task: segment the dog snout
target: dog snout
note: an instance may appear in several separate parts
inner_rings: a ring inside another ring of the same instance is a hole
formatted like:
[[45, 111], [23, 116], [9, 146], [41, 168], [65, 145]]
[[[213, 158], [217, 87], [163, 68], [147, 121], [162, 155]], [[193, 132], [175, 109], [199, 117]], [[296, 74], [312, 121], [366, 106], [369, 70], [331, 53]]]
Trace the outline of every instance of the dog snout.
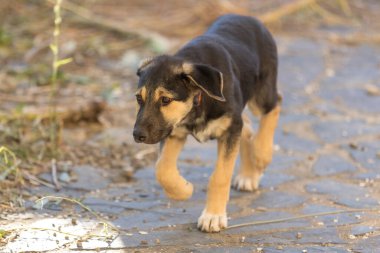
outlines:
[[146, 141], [147, 137], [147, 133], [144, 131], [140, 129], [134, 129], [133, 134], [134, 138], [136, 142], [142, 142]]

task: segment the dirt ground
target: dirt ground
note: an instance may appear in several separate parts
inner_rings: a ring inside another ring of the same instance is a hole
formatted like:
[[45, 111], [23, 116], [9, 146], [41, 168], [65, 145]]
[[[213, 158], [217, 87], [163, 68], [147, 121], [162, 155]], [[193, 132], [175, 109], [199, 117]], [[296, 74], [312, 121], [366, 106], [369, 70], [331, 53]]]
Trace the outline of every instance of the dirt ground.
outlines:
[[[284, 121], [300, 112], [322, 118], [332, 119], [339, 118], [335, 110], [340, 110], [345, 115], [374, 125], [379, 124], [376, 109], [365, 114], [344, 107], [340, 100], [351, 99], [358, 105], [362, 100], [348, 92], [361, 86], [350, 86], [342, 92], [334, 105], [323, 109], [305, 106], [301, 103], [306, 97], [315, 103], [319, 103], [318, 96], [328, 100], [328, 95], [317, 95], [314, 99], [313, 92], [324, 80], [316, 78], [303, 83], [297, 77], [305, 75], [307, 80], [319, 63], [314, 61], [313, 49], [328, 60], [320, 68], [329, 78], [335, 75], [334, 68], [345, 63], [350, 52], [359, 50], [359, 63], [366, 66], [366, 59], [373, 55], [359, 49], [367, 47], [378, 49], [380, 44], [380, 4], [377, 0], [327, 1], [288, 0], [186, 1], [135, 1], [105, 0], [63, 1], [60, 40], [60, 58], [72, 58], [72, 62], [62, 67], [58, 74], [59, 92], [54, 102], [57, 106], [60, 127], [57, 163], [53, 167], [49, 139], [49, 115], [51, 111], [51, 72], [52, 56], [49, 46], [52, 40], [54, 15], [53, 10], [54, 1], [20, 0], [0, 2], [0, 145], [9, 148], [16, 156], [14, 170], [0, 169], [0, 250], [3, 245], [5, 252], [25, 252], [29, 250], [10, 246], [21, 234], [20, 226], [45, 215], [40, 212], [35, 213], [35, 200], [48, 195], [57, 195], [83, 200], [92, 197], [102, 199], [94, 193], [104, 185], [122, 185], [122, 190], [139, 189], [136, 183], [145, 182], [142, 175], [147, 176], [149, 185], [154, 184], [146, 170], [152, 166], [157, 156], [157, 146], [134, 144], [131, 134], [135, 112], [134, 92], [137, 79], [135, 73], [141, 59], [159, 54], [174, 52], [189, 39], [202, 33], [215, 18], [226, 13], [235, 13], [255, 16], [264, 21], [273, 33], [279, 45], [281, 81], [280, 88], [285, 94]], [[205, 252], [212, 249], [211, 244], [191, 233], [203, 246], [199, 248], [190, 248], [194, 242], [189, 239], [187, 247], [181, 248], [181, 244], [159, 247], [149, 250], [149, 245], [160, 236], [149, 239], [136, 239], [138, 243], [122, 240], [132, 246], [129, 250], [175, 252]], [[79, 211], [75, 204], [51, 201], [46, 216], [76, 219], [91, 217], [91, 213]], [[364, 73], [365, 77], [355, 74], [344, 76], [343, 84], [363, 79], [363, 86], [369, 94], [374, 94], [376, 101], [368, 100], [366, 106], [373, 108], [380, 107], [378, 96], [379, 83], [367, 82], [365, 78], [379, 72], [380, 65], [375, 58], [372, 63], [378, 68]], [[191, 147], [183, 158], [184, 167], [209, 167], [213, 158], [193, 156]], [[296, 123], [280, 126], [278, 131], [286, 133], [297, 128], [307, 141], [315, 141], [314, 134], [310, 134], [307, 129], [311, 127], [306, 121], [298, 127]], [[160, 209], [150, 208], [157, 200], [137, 191], [138, 208], [166, 212]], [[215, 242], [222, 252], [241, 252], [234, 248], [236, 244], [229, 235], [225, 238], [230, 244]], [[93, 208], [107, 219], [116, 220], [117, 212]], [[323, 152], [329, 149], [329, 140], [336, 137], [321, 133]], [[260, 251], [264, 246], [253, 244], [239, 250], [245, 252]], [[57, 243], [57, 247], [48, 250], [65, 252], [69, 244]], [[308, 149], [312, 146], [296, 138], [289, 140]], [[87, 179], [88, 175], [78, 168], [90, 168], [94, 176]], [[369, 139], [378, 140], [379, 129], [375, 128]], [[302, 252], [295, 249], [283, 250], [276, 244], [278, 252]], [[355, 246], [355, 252], [377, 252]], [[313, 149], [305, 158], [315, 162]], [[51, 179], [53, 169], [57, 172], [58, 183]], [[360, 150], [360, 145], [353, 141], [350, 148]], [[298, 203], [299, 199], [295, 200], [287, 195], [283, 200]], [[356, 68], [349, 65], [345, 71], [355, 73]], [[280, 156], [293, 157], [292, 153], [280, 152]], [[96, 225], [87, 220], [83, 227]], [[78, 243], [86, 239], [75, 240], [77, 251], [80, 247]], [[292, 66], [304, 65], [305, 69], [297, 69]], [[301, 96], [296, 92], [305, 89], [305, 93]], [[236, 204], [239, 208], [242, 201], [235, 199]], [[156, 226], [156, 231], [161, 231], [161, 223]], [[123, 246], [118, 245], [114, 250], [123, 250]], [[278, 178], [267, 182], [267, 186], [279, 179]], [[84, 197], [87, 191], [95, 194]], [[245, 235], [240, 231], [237, 240]], [[324, 245], [320, 242], [308, 247]], [[195, 221], [197, 212], [190, 216]], [[114, 223], [123, 226], [123, 220]], [[183, 223], [179, 228], [189, 229]], [[377, 180], [376, 175], [367, 180]], [[181, 205], [173, 204], [179, 211]], [[307, 252], [324, 252], [315, 250], [311, 249]], [[375, 168], [380, 162], [375, 159]], [[166, 198], [160, 193], [156, 193], [161, 198]], [[337, 239], [333, 244], [341, 245]], [[277, 252], [268, 248], [266, 252]], [[336, 250], [327, 252], [349, 252]]]

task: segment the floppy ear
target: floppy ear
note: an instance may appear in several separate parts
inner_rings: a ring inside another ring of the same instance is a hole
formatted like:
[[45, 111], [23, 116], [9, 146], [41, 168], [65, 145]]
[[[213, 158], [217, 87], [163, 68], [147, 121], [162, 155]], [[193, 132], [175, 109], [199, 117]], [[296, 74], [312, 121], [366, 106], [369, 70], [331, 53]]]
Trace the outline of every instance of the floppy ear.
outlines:
[[222, 102], [225, 102], [226, 100], [223, 94], [223, 76], [221, 72], [214, 68], [208, 65], [202, 64], [197, 64], [183, 63], [183, 71], [185, 75], [191, 82], [193, 84], [205, 92], [210, 97]]
[[140, 76], [143, 69], [149, 65], [151, 62], [152, 64], [152, 62], [154, 58], [152, 57], [148, 57], [150, 58], [147, 58], [141, 61], [138, 68], [136, 73], [138, 77], [139, 76]]

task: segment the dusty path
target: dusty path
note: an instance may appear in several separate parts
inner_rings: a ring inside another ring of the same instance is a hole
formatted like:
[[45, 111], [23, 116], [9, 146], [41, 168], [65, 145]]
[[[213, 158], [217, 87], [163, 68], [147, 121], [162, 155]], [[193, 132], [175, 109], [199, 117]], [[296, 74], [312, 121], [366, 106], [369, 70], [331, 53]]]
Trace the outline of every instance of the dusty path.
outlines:
[[[280, 58], [279, 84], [284, 97], [283, 111], [276, 135], [274, 160], [262, 179], [260, 191], [253, 193], [243, 193], [232, 190], [229, 207], [230, 225], [263, 220], [268, 220], [336, 210], [349, 210], [353, 208], [378, 208], [378, 212], [357, 212], [331, 215], [227, 230], [217, 234], [205, 234], [196, 230], [195, 222], [203, 207], [207, 180], [215, 160], [215, 142], [202, 145], [190, 141], [181, 156], [180, 166], [186, 178], [195, 184], [195, 195], [187, 202], [169, 201], [155, 182], [153, 169], [149, 167], [138, 171], [132, 183], [112, 183], [101, 169], [85, 166], [76, 168], [78, 181], [65, 187], [58, 195], [84, 198], [83, 203], [106, 218], [113, 224], [124, 231], [116, 239], [94, 238], [92, 234], [101, 233], [102, 227], [98, 225], [99, 220], [68, 203], [46, 205], [44, 210], [36, 210], [31, 207], [35, 203], [25, 203], [29, 207], [24, 213], [16, 215], [0, 215], [0, 226], [7, 230], [17, 228], [12, 240], [0, 250], [4, 252], [45, 251], [50, 252], [85, 251], [101, 249], [111, 252], [317, 252], [377, 252], [380, 248], [380, 137], [380, 46], [362, 44], [352, 46], [338, 45], [323, 41], [295, 37], [277, 36]], [[32, 188], [32, 193], [38, 195], [56, 194], [49, 187]], [[49, 228], [57, 231], [36, 230], [31, 228]], [[71, 234], [82, 235], [80, 239]], [[62, 234], [57, 230], [70, 233]], [[110, 235], [116, 234], [109, 230]]]

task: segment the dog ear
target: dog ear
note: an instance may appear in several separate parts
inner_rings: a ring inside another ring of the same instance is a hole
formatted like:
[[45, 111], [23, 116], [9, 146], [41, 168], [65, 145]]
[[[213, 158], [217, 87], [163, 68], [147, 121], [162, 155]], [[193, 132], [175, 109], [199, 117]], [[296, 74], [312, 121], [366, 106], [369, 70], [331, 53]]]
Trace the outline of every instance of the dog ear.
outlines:
[[148, 57], [150, 58], [147, 58], [143, 60], [140, 62], [136, 73], [138, 77], [139, 76], [140, 76], [143, 69], [147, 67], [150, 63], [151, 64], [154, 59], [153, 57]]
[[223, 94], [223, 74], [216, 69], [208, 65], [202, 64], [197, 64], [183, 63], [183, 72], [185, 75], [191, 82], [193, 84], [205, 92], [210, 97], [222, 102], [225, 102], [226, 100]]

